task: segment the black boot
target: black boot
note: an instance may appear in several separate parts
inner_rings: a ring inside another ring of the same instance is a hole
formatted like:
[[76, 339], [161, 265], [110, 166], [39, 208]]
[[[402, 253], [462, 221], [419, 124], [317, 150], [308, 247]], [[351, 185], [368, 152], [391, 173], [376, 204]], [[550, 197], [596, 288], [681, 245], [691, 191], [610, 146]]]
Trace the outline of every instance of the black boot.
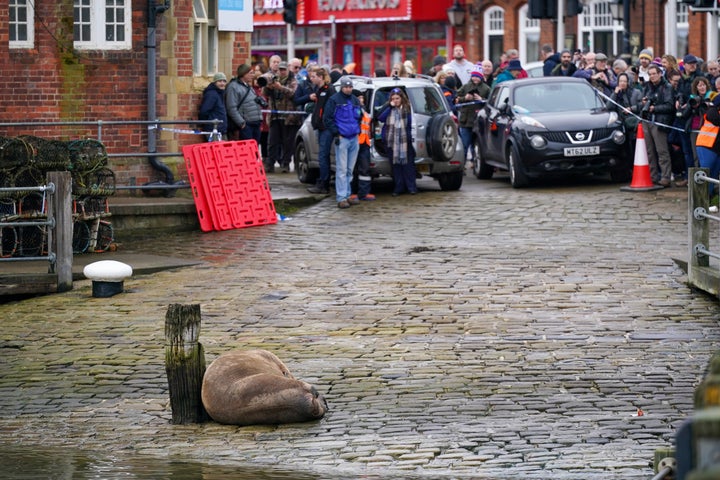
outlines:
[[314, 194], [322, 194], [326, 195], [329, 194], [329, 188], [323, 184], [321, 183], [317, 183], [317, 184], [313, 186], [307, 187], [307, 191]]

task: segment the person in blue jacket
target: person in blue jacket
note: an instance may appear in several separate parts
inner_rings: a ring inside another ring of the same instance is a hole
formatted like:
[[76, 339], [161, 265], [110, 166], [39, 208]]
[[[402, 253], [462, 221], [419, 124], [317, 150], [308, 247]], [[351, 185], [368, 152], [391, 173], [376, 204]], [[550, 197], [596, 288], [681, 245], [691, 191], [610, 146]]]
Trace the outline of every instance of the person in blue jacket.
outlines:
[[351, 185], [353, 177], [353, 173], [359, 149], [358, 138], [362, 116], [362, 108], [358, 99], [353, 93], [353, 82], [348, 76], [342, 76], [339, 81], [340, 90], [329, 98], [326, 103], [322, 118], [325, 127], [335, 139], [335, 183], [338, 208], [348, 208], [352, 204], [360, 203], [358, 198], [351, 198]]

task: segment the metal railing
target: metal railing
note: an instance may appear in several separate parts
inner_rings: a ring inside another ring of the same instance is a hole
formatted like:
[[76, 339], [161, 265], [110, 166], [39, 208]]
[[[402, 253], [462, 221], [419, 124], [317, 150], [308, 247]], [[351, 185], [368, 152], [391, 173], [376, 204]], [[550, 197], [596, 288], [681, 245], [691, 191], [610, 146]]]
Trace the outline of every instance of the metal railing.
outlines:
[[41, 232], [38, 245], [34, 245], [32, 255], [10, 256], [3, 255], [0, 262], [12, 262], [47, 261], [49, 265], [48, 273], [57, 275], [57, 292], [72, 290], [72, 242], [73, 238], [72, 225], [72, 203], [71, 196], [72, 182], [70, 172], [48, 172], [46, 185], [36, 186], [0, 188], [0, 193], [15, 194], [22, 192], [41, 192], [43, 196], [41, 210], [25, 216], [22, 212], [7, 212], [0, 215], [0, 241], [3, 250], [10, 250], [22, 240], [22, 229], [35, 227]]
[[[33, 127], [32, 130], [38, 127], [92, 127], [96, 129], [95, 139], [99, 142], [103, 142], [103, 131], [109, 127], [133, 125], [146, 126], [149, 136], [154, 132], [166, 131], [181, 134], [203, 135], [212, 138], [221, 138], [216, 128], [222, 122], [218, 120], [195, 120], [189, 121], [167, 120], [144, 121], [140, 120], [128, 121], [110, 121], [99, 120], [95, 121], [69, 121], [47, 122], [0, 122], [0, 127]], [[107, 158], [148, 158], [152, 168], [164, 174], [166, 185], [118, 185], [117, 190], [167, 190], [170, 195], [173, 190], [191, 188], [187, 182], [176, 182], [172, 171], [157, 158], [182, 157], [182, 152], [159, 152], [149, 145], [155, 145], [155, 142], [148, 142], [148, 152], [131, 152], [107, 153]], [[168, 128], [172, 126], [182, 126], [193, 127], [197, 125], [213, 125], [212, 131], [208, 132], [201, 131], [194, 128]]]
[[710, 249], [710, 240], [711, 226], [717, 227], [720, 223], [720, 216], [713, 215], [710, 206], [710, 194], [707, 183], [713, 184], [715, 192], [719, 191], [720, 180], [709, 177], [707, 169], [691, 168], [689, 172], [690, 181], [688, 191], [689, 215], [688, 230], [689, 234], [688, 279], [690, 284], [717, 297], [720, 293], [720, 269], [715, 265], [711, 265], [710, 259], [720, 259], [720, 252], [715, 252]]

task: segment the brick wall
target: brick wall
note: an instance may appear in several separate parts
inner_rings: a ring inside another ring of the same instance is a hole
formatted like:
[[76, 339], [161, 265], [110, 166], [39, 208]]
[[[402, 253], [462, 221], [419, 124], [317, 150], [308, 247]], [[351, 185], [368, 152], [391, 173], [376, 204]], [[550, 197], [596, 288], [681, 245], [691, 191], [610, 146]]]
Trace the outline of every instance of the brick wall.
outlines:
[[[148, 32], [147, 1], [137, 0], [132, 2], [132, 49], [123, 51], [99, 51], [73, 50], [73, 0], [36, 0], [35, 5], [35, 45], [33, 49], [8, 49], [8, 8], [0, 9], [0, 86], [3, 96], [3, 107], [0, 111], [0, 122], [148, 121], [147, 48]], [[192, 77], [192, 0], [173, 0], [171, 9], [157, 16], [156, 41], [156, 117], [161, 120], [196, 120], [201, 93], [210, 79]], [[147, 152], [148, 129], [146, 125], [103, 126], [101, 139], [110, 154]], [[153, 169], [145, 157], [117, 158], [109, 159], [118, 184], [138, 184], [165, 179], [164, 174]], [[0, 136], [33, 135], [64, 140], [84, 138], [98, 138], [98, 126], [76, 126], [0, 127]], [[250, 35], [246, 33], [221, 33], [221, 46], [229, 54], [220, 59], [221, 67], [230, 76], [239, 63], [246, 62], [250, 55]], [[157, 152], [179, 152], [183, 145], [202, 141], [203, 137], [162, 131], [157, 137]], [[183, 157], [161, 157], [161, 161], [173, 171], [176, 180], [186, 179]], [[175, 127], [188, 129], [188, 124]]]

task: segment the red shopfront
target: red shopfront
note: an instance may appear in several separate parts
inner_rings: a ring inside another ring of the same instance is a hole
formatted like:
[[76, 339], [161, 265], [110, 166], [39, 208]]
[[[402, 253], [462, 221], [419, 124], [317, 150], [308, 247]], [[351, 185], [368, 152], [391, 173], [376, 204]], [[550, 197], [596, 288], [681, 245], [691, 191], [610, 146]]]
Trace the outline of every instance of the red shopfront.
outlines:
[[288, 38], [293, 38], [293, 48], [295, 56], [325, 64], [339, 63], [345, 65], [355, 62], [355, 74], [371, 75], [380, 68], [390, 72], [394, 63], [410, 60], [424, 73], [432, 66], [432, 58], [439, 54], [446, 55], [451, 45], [452, 30], [449, 26], [446, 13], [453, 0], [443, 0], [432, 2], [417, 0], [307, 0], [298, 2], [298, 23], [289, 37], [287, 27], [282, 20], [282, 9], [265, 9], [263, 0], [256, 0], [252, 41], [252, 53], [255, 58], [277, 54], [286, 59], [288, 50]]

